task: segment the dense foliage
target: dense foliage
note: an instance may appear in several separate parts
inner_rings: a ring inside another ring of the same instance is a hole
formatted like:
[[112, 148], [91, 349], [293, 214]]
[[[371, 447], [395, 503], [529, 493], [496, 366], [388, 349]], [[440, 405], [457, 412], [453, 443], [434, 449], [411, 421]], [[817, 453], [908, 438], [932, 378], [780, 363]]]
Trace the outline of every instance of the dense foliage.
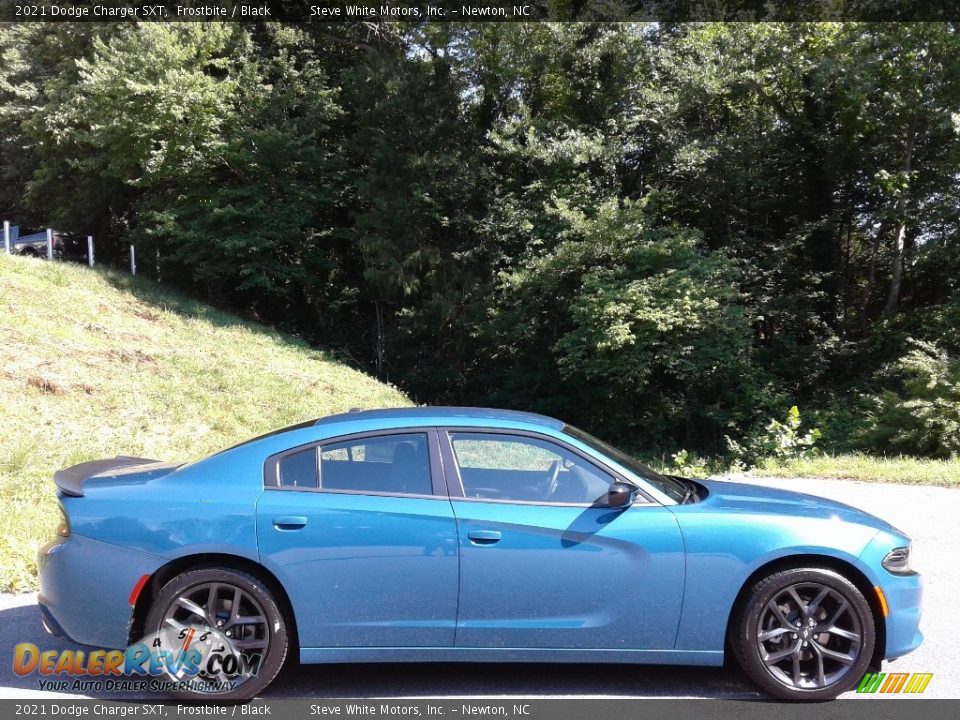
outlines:
[[952, 359], [934, 344], [917, 342], [914, 348], [881, 372], [891, 381], [888, 388], [872, 400], [873, 412], [862, 441], [865, 447], [887, 447], [905, 454], [935, 457], [960, 456], [960, 360]]
[[960, 451], [957, 409], [960, 348], [960, 38], [951, 24], [459, 25], [192, 25], [10, 25], [0, 28], [0, 204], [4, 218], [96, 234], [102, 255], [119, 262], [129, 241], [164, 280], [304, 336], [399, 384], [421, 402], [510, 406], [552, 413], [645, 453], [738, 451], [746, 458], [789, 435], [802, 446], [809, 430], [771, 421], [796, 404], [811, 412], [827, 446], [943, 456]]

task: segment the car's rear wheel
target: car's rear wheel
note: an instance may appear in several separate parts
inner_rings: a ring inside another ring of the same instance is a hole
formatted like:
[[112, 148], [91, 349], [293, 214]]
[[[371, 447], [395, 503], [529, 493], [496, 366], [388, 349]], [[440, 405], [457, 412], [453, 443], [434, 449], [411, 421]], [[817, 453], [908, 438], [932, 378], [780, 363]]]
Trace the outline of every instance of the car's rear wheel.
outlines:
[[856, 586], [836, 571], [818, 568], [796, 568], [774, 573], [762, 579], [751, 588], [732, 628], [731, 646], [738, 661], [748, 676], [763, 690], [774, 697], [790, 700], [820, 700], [831, 699], [855, 687], [868, 667], [873, 653], [876, 637], [875, 623], [869, 604]]
[[270, 684], [282, 667], [288, 651], [288, 635], [284, 618], [274, 597], [261, 580], [242, 571], [231, 569], [204, 568], [186, 571], [170, 580], [161, 590], [146, 619], [146, 637], [157, 648], [178, 653], [193, 648], [200, 674], [175, 665], [173, 671], [167, 672], [167, 679], [176, 683], [169, 692], [174, 696], [191, 700], [237, 701], [252, 698]]

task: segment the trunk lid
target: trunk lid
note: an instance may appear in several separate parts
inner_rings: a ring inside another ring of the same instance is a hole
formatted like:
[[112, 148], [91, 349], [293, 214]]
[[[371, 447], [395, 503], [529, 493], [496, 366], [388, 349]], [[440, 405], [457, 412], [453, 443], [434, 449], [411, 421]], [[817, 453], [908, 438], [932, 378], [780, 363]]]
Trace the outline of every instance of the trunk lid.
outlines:
[[125, 456], [119, 456], [112, 458], [89, 461], [56, 471], [53, 478], [62, 496], [79, 497], [84, 496], [84, 485], [86, 481], [95, 478], [108, 478], [119, 477], [125, 474], [148, 472], [152, 470], [160, 470], [167, 472], [177, 466], [151, 459]]

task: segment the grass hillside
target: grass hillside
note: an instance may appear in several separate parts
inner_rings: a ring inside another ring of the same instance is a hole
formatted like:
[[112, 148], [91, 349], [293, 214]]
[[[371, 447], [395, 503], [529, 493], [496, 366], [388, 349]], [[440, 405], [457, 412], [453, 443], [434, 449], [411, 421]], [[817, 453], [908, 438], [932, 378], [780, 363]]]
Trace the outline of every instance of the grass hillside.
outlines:
[[224, 313], [148, 281], [119, 273], [0, 254], [0, 416], [3, 420], [0, 454], [0, 591], [21, 591], [36, 588], [34, 553], [51, 534], [56, 518], [52, 474], [57, 469], [90, 459], [124, 454], [168, 460], [195, 459], [270, 429], [355, 407], [368, 408], [411, 404], [401, 392], [308, 347], [304, 342]]
[[851, 453], [836, 455], [823, 454], [811, 457], [789, 460], [764, 462], [752, 471], [754, 475], [762, 477], [777, 476], [857, 480], [867, 482], [926, 485], [960, 488], [960, 456], [945, 460], [918, 458], [906, 456], [880, 457]]

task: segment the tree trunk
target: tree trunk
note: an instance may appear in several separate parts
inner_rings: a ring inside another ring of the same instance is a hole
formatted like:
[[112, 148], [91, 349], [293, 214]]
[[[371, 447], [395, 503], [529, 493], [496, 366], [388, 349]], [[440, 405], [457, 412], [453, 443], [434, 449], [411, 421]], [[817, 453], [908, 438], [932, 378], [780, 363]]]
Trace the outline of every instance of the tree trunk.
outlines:
[[873, 289], [876, 279], [876, 273], [877, 259], [881, 240], [887, 229], [887, 223], [883, 221], [874, 236], [871, 246], [871, 251], [868, 269], [867, 279], [861, 297], [859, 311], [861, 335], [866, 336], [868, 329], [868, 317], [867, 313]]
[[838, 296], [838, 308], [841, 337], [846, 338], [849, 330], [849, 291], [852, 245], [853, 219], [853, 212], [849, 202], [839, 229], [837, 238], [841, 240], [842, 262], [842, 268]]
[[[906, 232], [906, 222], [907, 197], [909, 190], [914, 148], [919, 121], [919, 113], [914, 111], [909, 123], [901, 169], [903, 180], [897, 201], [896, 214], [897, 230], [893, 237], [893, 253], [892, 276], [890, 290], [883, 313], [890, 314], [896, 309], [900, 297], [904, 265], [904, 240]], [[929, 76], [929, 58], [928, 58], [926, 75]]]
[[376, 363], [376, 372], [378, 379], [384, 379], [385, 363], [385, 338], [382, 306], [380, 300], [374, 301], [376, 316], [376, 339], [375, 343]]
[[885, 315], [893, 312], [898, 304], [901, 291], [904, 262], [904, 241], [906, 230], [906, 221], [902, 217], [898, 220], [897, 230], [894, 236], [893, 245], [893, 252], [892, 275], [890, 290], [883, 312]]

